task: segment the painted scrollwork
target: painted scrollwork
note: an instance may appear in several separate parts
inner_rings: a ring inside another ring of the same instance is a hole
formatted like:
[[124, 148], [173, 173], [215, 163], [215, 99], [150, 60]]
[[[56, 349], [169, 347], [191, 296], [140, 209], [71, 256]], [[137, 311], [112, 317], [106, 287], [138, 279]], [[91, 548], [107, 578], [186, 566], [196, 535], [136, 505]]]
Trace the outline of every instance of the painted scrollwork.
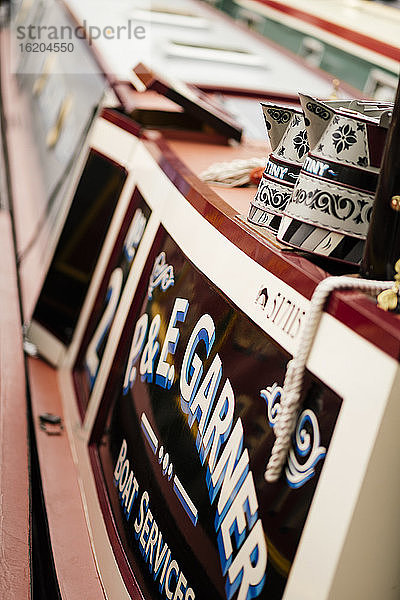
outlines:
[[309, 102], [306, 105], [307, 110], [308, 110], [313, 113], [317, 116], [326, 121], [330, 119], [331, 115], [330, 111], [327, 110], [327, 109], [317, 103]]
[[154, 264], [152, 272], [150, 276], [148, 288], [148, 298], [151, 300], [154, 289], [159, 286], [162, 291], [166, 291], [170, 286], [174, 285], [174, 271], [173, 266], [168, 264], [166, 261], [166, 256], [165, 252], [161, 252], [156, 258]]
[[[322, 460], [326, 454], [326, 448], [320, 445], [320, 433], [318, 420], [315, 414], [311, 409], [308, 408], [303, 410], [298, 417], [292, 446], [289, 452], [287, 463], [285, 470], [285, 475], [288, 485], [293, 488], [298, 488], [305, 484], [315, 473], [315, 468], [318, 462]], [[276, 424], [281, 406], [281, 401], [283, 390], [276, 382], [273, 385], [261, 390], [260, 395], [266, 402], [269, 425], [274, 428]]]
[[291, 116], [291, 112], [284, 109], [273, 108], [269, 108], [267, 111], [268, 115], [270, 115], [273, 120], [280, 124], [284, 124], [289, 122]]
[[267, 407], [267, 414], [269, 423], [271, 427], [274, 427], [279, 414], [280, 406], [281, 395], [283, 391], [282, 387], [275, 382], [272, 386], [269, 386], [265, 389], [261, 390], [260, 395], [265, 400]]
[[373, 205], [363, 200], [358, 200], [359, 214], [358, 212], [357, 218], [360, 220], [355, 222], [368, 223], [369, 223], [371, 218]]
[[255, 197], [255, 202], [260, 206], [267, 208], [272, 208], [276, 210], [283, 210], [286, 206], [290, 199], [292, 193], [284, 191], [284, 189], [272, 189], [270, 185], [267, 184], [261, 180], [257, 193]]
[[326, 456], [326, 448], [320, 445], [320, 435], [317, 417], [314, 412], [309, 409], [304, 409], [300, 415], [297, 422], [294, 439], [294, 444], [289, 452], [288, 463], [285, 472], [286, 478], [290, 487], [295, 488], [301, 487], [307, 481], [315, 474], [315, 467], [320, 460]]
[[349, 198], [338, 194], [333, 194], [329, 193], [324, 190], [320, 190], [316, 189], [313, 198], [313, 207], [317, 210], [330, 214], [342, 221], [349, 219], [353, 214], [355, 210], [355, 202]]
[[298, 204], [305, 204], [308, 208], [322, 212], [334, 217], [341, 221], [346, 221], [352, 218], [355, 223], [368, 223], [371, 215], [370, 205], [355, 198], [351, 198], [347, 195], [343, 195], [339, 193], [335, 193], [322, 189], [317, 188], [308, 192], [299, 186], [293, 193], [292, 202]]
[[303, 203], [307, 205], [307, 200], [310, 195], [306, 190], [300, 187], [296, 187], [292, 198], [292, 202], [299, 204], [303, 204]]

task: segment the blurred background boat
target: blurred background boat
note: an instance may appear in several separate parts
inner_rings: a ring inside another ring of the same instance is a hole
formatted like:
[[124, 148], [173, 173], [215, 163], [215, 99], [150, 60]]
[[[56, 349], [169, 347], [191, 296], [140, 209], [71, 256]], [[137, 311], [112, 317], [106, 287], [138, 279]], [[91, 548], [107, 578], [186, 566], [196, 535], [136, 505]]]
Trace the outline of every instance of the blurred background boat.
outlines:
[[384, 100], [394, 100], [399, 70], [400, 50], [398, 33], [400, 24], [399, 2], [374, 2], [367, 0], [212, 0], [211, 3], [260, 34], [284, 46], [299, 56], [304, 57], [309, 64], [317, 66], [343, 81], [350, 83], [366, 96]]

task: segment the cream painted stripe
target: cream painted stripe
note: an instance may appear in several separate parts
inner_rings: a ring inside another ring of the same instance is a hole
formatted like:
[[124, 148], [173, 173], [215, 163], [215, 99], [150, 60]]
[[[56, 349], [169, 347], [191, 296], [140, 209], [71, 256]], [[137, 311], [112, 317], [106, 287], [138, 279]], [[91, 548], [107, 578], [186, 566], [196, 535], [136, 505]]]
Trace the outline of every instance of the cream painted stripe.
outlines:
[[[349, 327], [325, 312], [322, 317], [308, 361], [307, 368], [326, 383], [330, 388], [340, 395], [352, 396], [365, 409], [366, 401], [363, 396], [371, 398], [371, 409], [376, 406], [377, 399], [375, 394], [377, 382], [376, 378], [379, 373], [379, 384], [384, 396], [390, 389], [393, 370], [397, 368], [398, 362], [373, 344], [360, 336]], [[368, 387], [371, 382], [375, 383], [372, 388]], [[370, 383], [365, 383], [370, 379]]]
[[[311, 507], [284, 595], [284, 600], [320, 600], [329, 598], [329, 592], [352, 519], [354, 509], [360, 493], [373, 448], [398, 368], [397, 362], [329, 315], [324, 314], [307, 364], [307, 368], [344, 399], [342, 406]], [[391, 518], [378, 514], [377, 518]], [[377, 557], [382, 555], [377, 548]], [[396, 530], [392, 536], [399, 535]]]
[[[390, 36], [392, 45], [398, 47], [398, 39], [396, 36], [396, 28], [400, 23], [400, 16], [397, 9], [395, 11], [390, 7], [381, 6], [362, 0], [325, 0], [322, 3], [318, 0], [285, 0], [284, 5], [289, 5], [296, 9], [303, 11], [307, 11], [326, 20], [339, 25], [346, 26], [351, 22], [353, 31], [354, 30], [387, 42]], [[387, 36], [385, 37], [384, 31], [378, 27], [387, 27]], [[370, 21], [372, 17], [375, 21]]]
[[190, 14], [174, 14], [172, 8], [171, 13], [162, 13], [159, 8], [156, 6], [151, 9], [151, 7], [144, 9], [140, 7], [133, 9], [130, 13], [130, 18], [134, 21], [144, 21], [144, 22], [176, 27], [176, 26], [181, 27], [199, 29], [209, 29], [211, 25], [210, 20], [200, 16], [200, 13]]
[[198, 516], [198, 511], [196, 507], [193, 503], [187, 492], [177, 475], [175, 473], [174, 478], [174, 488], [176, 488], [177, 492], [174, 490], [182, 505], [186, 504], [187, 508], [185, 510], [189, 516], [190, 519], [196, 523]]
[[[236, 0], [237, 4], [263, 15], [275, 21], [281, 22], [289, 27], [301, 32], [307, 35], [316, 37], [323, 42], [330, 44], [352, 55], [356, 55], [363, 59], [376, 65], [389, 70], [397, 74], [399, 73], [399, 63], [374, 51], [365, 48], [316, 26], [310, 24], [272, 8], [252, 0]], [[371, 37], [375, 37], [374, 32], [358, 30], [359, 32]], [[320, 18], [324, 18], [327, 20], [332, 20], [332, 16], [320, 14]], [[397, 47], [397, 42], [391, 42], [386, 39], [385, 42]], [[349, 21], [342, 23], [337, 24], [347, 28]], [[307, 10], [303, 4], [300, 10]], [[309, 12], [314, 12], [311, 8]]]
[[139, 188], [146, 202], [153, 212], [161, 210], [164, 205], [167, 193], [166, 191], [167, 187], [172, 185], [169, 179], [159, 167], [155, 168], [156, 163], [148, 151], [143, 143], [139, 141], [135, 151], [132, 163], [132, 167]]
[[252, 53], [243, 53], [226, 50], [217, 50], [200, 47], [193, 47], [187, 46], [187, 44], [179, 46], [179, 42], [173, 42], [175, 41], [166, 43], [164, 48], [166, 55], [169, 56], [187, 59], [202, 60], [213, 60], [217, 57], [218, 62], [232, 65], [236, 65], [254, 67], [264, 66], [265, 62], [265, 57]]

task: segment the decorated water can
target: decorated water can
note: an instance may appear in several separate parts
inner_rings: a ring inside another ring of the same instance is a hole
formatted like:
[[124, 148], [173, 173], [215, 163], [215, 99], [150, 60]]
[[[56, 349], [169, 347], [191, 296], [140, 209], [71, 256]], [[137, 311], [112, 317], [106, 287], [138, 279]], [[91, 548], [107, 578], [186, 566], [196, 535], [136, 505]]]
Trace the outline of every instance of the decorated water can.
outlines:
[[380, 103], [365, 101], [347, 101], [325, 102], [300, 94], [310, 149], [305, 159], [293, 193], [285, 209], [285, 214], [279, 229], [278, 238], [281, 242], [306, 251], [352, 264], [360, 264], [368, 230], [383, 151], [393, 105], [389, 103]]
[[275, 234], [278, 230], [282, 215], [290, 199], [304, 159], [309, 149], [303, 113], [299, 107], [289, 107], [268, 103], [262, 103], [263, 114], [272, 150], [255, 196], [251, 202], [247, 219], [252, 223], [267, 228]]

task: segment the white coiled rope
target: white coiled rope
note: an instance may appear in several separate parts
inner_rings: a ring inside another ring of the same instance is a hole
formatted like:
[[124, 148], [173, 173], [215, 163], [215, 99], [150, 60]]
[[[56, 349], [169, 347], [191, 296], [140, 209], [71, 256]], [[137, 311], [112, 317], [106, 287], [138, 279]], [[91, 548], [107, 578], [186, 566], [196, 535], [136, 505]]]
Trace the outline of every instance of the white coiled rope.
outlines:
[[333, 276], [325, 279], [317, 285], [312, 296], [297, 350], [292, 360], [288, 362], [281, 398], [279, 414], [274, 427], [276, 438], [265, 473], [265, 479], [270, 483], [278, 480], [284, 465], [291, 445], [291, 439], [296, 423], [300, 402], [306, 365], [326, 301], [329, 296], [333, 291], [347, 289], [357, 290], [376, 295], [380, 292], [393, 286], [393, 281], [382, 281], [359, 279], [346, 276]]
[[210, 184], [219, 185], [223, 185], [229, 187], [237, 187], [247, 185], [250, 181], [250, 173], [256, 168], [265, 167], [266, 161], [265, 157], [262, 159], [253, 157], [255, 158], [240, 159], [236, 159], [230, 162], [226, 162], [216, 163], [212, 165], [200, 174], [200, 179]]

